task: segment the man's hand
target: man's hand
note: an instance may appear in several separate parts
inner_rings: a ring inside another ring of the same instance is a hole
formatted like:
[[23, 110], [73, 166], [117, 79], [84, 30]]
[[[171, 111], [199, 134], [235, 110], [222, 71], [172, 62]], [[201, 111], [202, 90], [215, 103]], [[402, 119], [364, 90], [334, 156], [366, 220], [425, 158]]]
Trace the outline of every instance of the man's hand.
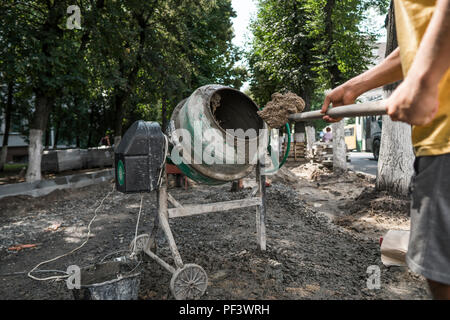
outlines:
[[438, 110], [438, 85], [428, 85], [412, 77], [407, 77], [403, 83], [396, 89], [387, 101], [387, 112], [393, 121], [400, 121], [408, 123], [412, 125], [425, 125], [431, 122], [434, 118]]
[[[397, 48], [379, 65], [352, 79], [331, 91], [325, 99], [322, 109], [322, 113], [326, 113], [331, 102], [334, 107], [345, 105], [354, 104], [357, 97], [366, 92], [377, 87], [403, 79], [399, 48]], [[328, 122], [337, 122], [343, 119], [334, 119], [326, 115], [322, 118]]]
[[[326, 113], [328, 109], [330, 104], [333, 104], [333, 107], [343, 106], [344, 105], [354, 104], [358, 96], [359, 96], [353, 88], [349, 83], [344, 83], [344, 84], [334, 89], [328, 93], [324, 101], [321, 112]], [[327, 115], [326, 114], [323, 118], [324, 121], [332, 123], [341, 121], [343, 118], [333, 118]]]

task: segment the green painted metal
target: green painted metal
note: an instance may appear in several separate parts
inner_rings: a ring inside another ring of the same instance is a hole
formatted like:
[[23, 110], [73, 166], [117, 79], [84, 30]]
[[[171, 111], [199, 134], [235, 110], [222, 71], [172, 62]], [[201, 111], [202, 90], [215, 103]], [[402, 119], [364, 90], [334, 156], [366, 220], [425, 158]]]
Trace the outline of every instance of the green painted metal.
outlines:
[[362, 140], [357, 140], [357, 150], [358, 152], [362, 152], [363, 147], [362, 144]]
[[283, 167], [287, 160], [290, 152], [291, 146], [291, 136], [290, 125], [288, 124], [286, 124], [286, 128], [288, 137], [288, 143], [284, 157], [281, 163], [280, 164], [279, 169], [281, 169]]
[[[203, 184], [212, 185], [219, 185], [238, 180], [247, 176], [254, 170], [255, 166], [248, 161], [243, 164], [237, 162], [238, 152], [235, 142], [245, 143], [247, 148], [248, 144], [255, 142], [262, 137], [243, 140], [231, 135], [225, 131], [211, 110], [211, 97], [215, 94], [219, 94], [223, 102], [229, 99], [237, 103], [223, 103], [220, 108], [230, 108], [238, 112], [242, 109], [241, 119], [249, 116], [248, 123], [254, 127], [258, 122], [257, 130], [267, 128], [263, 121], [257, 116], [257, 107], [251, 99], [239, 91], [219, 85], [208, 85], [198, 89], [187, 99], [181, 102], [175, 109], [169, 124], [168, 133], [174, 146], [179, 150], [183, 151], [183, 155], [172, 160], [184, 174], [193, 180]], [[220, 160], [222, 164], [197, 163], [190, 161], [185, 153], [190, 153], [190, 159], [201, 159], [205, 156]], [[175, 135], [176, 129], [185, 129], [191, 140], [183, 139]], [[210, 131], [214, 139], [207, 136]], [[266, 131], [263, 138], [267, 139]]]
[[125, 172], [124, 165], [122, 161], [123, 160], [119, 160], [117, 168], [118, 173], [117, 178], [118, 176], [118, 181], [120, 186], [123, 186], [125, 182]]
[[196, 182], [208, 185], [221, 185], [226, 183], [226, 182], [218, 180], [212, 179], [197, 172], [197, 171], [193, 170], [187, 165], [183, 163], [180, 164], [176, 166], [188, 177]]
[[[182, 173], [192, 180], [202, 184], [211, 185], [219, 185], [224, 184], [224, 182], [213, 179], [201, 174], [193, 169], [191, 166], [182, 162], [182, 159], [179, 158], [176, 154], [174, 161], [171, 157], [167, 157], [168, 163], [175, 165], [182, 171]], [[180, 164], [176, 164], [176, 162], [178, 163]]]
[[[266, 171], [263, 173], [270, 174], [274, 173], [276, 172], [283, 167], [286, 162], [288, 158], [291, 147], [291, 136], [290, 125], [288, 124], [286, 124], [286, 128], [288, 137], [288, 142], [287, 146], [282, 162], [279, 164], [278, 168], [275, 168], [271, 170]], [[269, 142], [269, 147], [268, 145], [269, 153], [272, 156], [270, 144], [270, 140]], [[272, 160], [274, 163], [273, 159], [272, 157]]]

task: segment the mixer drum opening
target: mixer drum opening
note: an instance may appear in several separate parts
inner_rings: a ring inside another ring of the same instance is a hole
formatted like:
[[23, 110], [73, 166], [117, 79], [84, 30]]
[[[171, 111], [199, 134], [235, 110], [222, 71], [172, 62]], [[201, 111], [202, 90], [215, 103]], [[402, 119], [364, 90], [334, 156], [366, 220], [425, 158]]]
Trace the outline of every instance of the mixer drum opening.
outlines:
[[[171, 159], [185, 175], [197, 182], [213, 185], [221, 184], [241, 179], [249, 175], [256, 167], [258, 152], [265, 149], [267, 145], [267, 126], [257, 113], [258, 107], [252, 100], [243, 93], [237, 90], [219, 85], [206, 85], [194, 91], [189, 98], [180, 102], [173, 112], [169, 126], [168, 133], [175, 152]], [[236, 132], [231, 132], [227, 130], [236, 130]]]
[[258, 108], [253, 101], [244, 94], [239, 91], [227, 88], [218, 90], [211, 96], [210, 101], [211, 111], [215, 120], [219, 126], [221, 128], [225, 130], [230, 129], [236, 130], [237, 129], [242, 129], [246, 131], [253, 128], [259, 135], [259, 130], [264, 128], [263, 120], [257, 115]]

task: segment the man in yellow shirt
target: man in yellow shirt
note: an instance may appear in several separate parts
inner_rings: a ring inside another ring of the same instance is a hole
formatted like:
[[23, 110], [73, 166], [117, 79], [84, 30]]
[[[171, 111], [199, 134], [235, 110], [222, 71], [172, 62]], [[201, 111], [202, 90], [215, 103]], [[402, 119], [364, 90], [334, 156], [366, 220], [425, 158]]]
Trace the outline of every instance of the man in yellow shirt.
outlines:
[[[412, 183], [411, 234], [407, 260], [409, 268], [427, 278], [434, 299], [450, 299], [450, 68], [450, 0], [394, 0], [399, 47], [388, 56], [381, 64], [341, 85], [330, 92], [325, 99], [322, 110], [324, 114], [332, 102], [334, 107], [344, 105], [353, 104], [359, 95], [374, 88], [403, 79], [403, 83], [396, 89], [387, 101], [386, 106], [389, 116], [395, 121], [402, 121], [412, 125], [412, 140], [416, 156], [415, 167], [416, 174]], [[342, 120], [324, 116], [324, 121], [333, 122]]]

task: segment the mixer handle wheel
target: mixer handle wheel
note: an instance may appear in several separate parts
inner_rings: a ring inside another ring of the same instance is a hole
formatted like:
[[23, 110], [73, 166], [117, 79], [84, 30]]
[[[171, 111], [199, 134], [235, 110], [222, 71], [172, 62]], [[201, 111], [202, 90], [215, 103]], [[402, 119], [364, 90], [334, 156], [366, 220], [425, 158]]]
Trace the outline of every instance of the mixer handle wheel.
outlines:
[[146, 247], [148, 242], [150, 239], [150, 235], [148, 234], [141, 234], [131, 241], [130, 246], [130, 252], [133, 253], [139, 254], [143, 252]]
[[186, 264], [183, 268], [176, 270], [172, 277], [170, 284], [170, 288], [172, 293], [176, 300], [198, 300], [206, 291], [208, 283], [208, 278], [206, 273], [203, 268], [198, 265], [194, 264]]

